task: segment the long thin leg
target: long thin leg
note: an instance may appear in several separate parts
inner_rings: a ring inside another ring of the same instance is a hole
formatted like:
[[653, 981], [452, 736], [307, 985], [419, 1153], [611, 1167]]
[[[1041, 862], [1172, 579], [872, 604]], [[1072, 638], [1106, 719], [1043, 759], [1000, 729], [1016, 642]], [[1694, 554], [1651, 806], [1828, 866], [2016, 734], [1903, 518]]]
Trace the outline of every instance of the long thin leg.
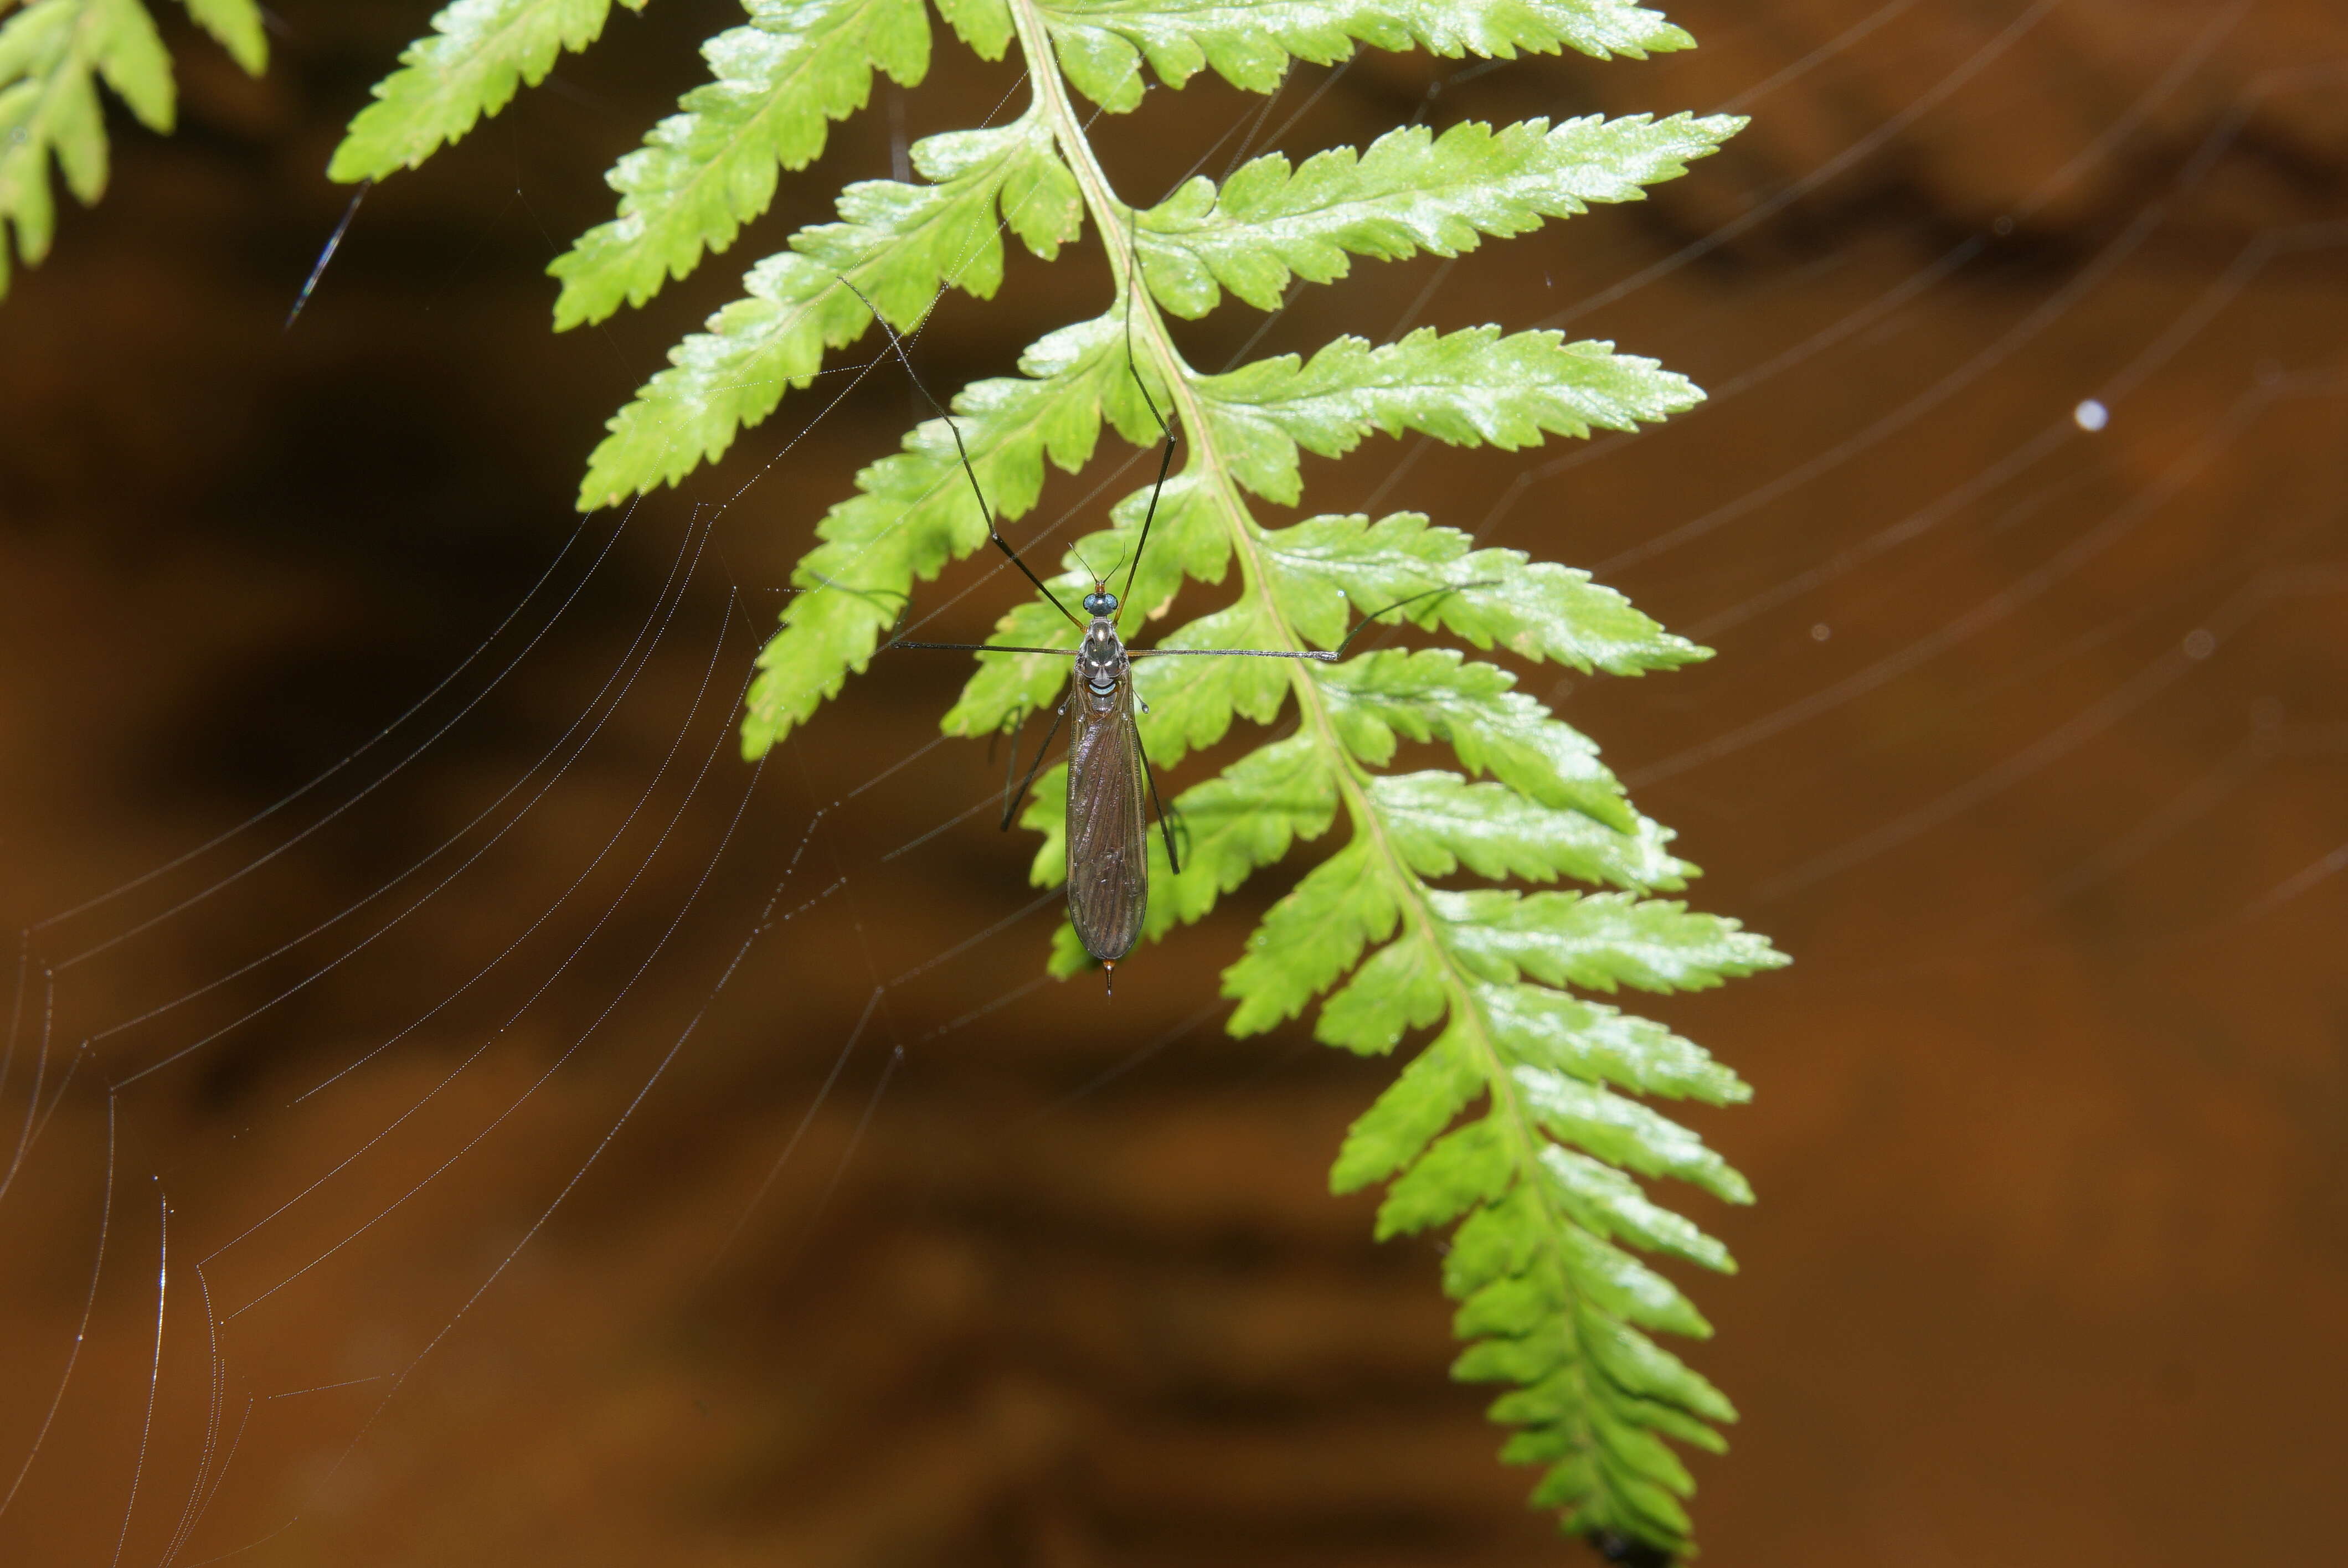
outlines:
[[[900, 609], [891, 623], [892, 628], [901, 622], [910, 605], [911, 595], [901, 590], [860, 588], [835, 579], [820, 572], [812, 572], [812, 576], [824, 587], [869, 600], [880, 596], [897, 597], [900, 600]], [[794, 588], [793, 592], [811, 592], [817, 590]]]
[[1128, 265], [1125, 307], [1125, 342], [1129, 374], [1165, 437], [1159, 470], [1128, 569], [1128, 579], [1119, 604], [1128, 608], [1134, 582], [1176, 446], [1176, 436], [1138, 375], [1132, 345], [1131, 324], [1135, 295], [1143, 285], [1138, 259], [1138, 210], [1129, 209]]
[[[1349, 644], [1380, 617], [1424, 599], [1483, 587], [1497, 586], [1497, 579], [1457, 585], [1445, 585], [1397, 600], [1364, 618], [1334, 651], [1282, 651], [1239, 649], [1168, 649], [1127, 650], [1127, 657], [1133, 660], [1167, 656], [1240, 656], [1334, 661], [1341, 659]], [[889, 648], [1041, 654], [1067, 654], [1070, 650], [1025, 646], [904, 641], [888, 643]]]
[[1422, 600], [1447, 593], [1498, 585], [1498, 579], [1487, 579], [1458, 585], [1444, 585], [1409, 596], [1364, 618], [1339, 645], [1333, 657], [1342, 657], [1346, 647], [1365, 630], [1383, 615]]
[[1145, 650], [1128, 650], [1127, 656], [1132, 660], [1165, 656], [1242, 656], [1333, 661], [1339, 656], [1335, 652], [1317, 651], [1276, 651], [1241, 649], [1177, 649], [1155, 648]]
[[1169, 869], [1178, 876], [1181, 870], [1181, 864], [1175, 844], [1168, 812], [1159, 794], [1153, 769], [1141, 744], [1137, 728], [1135, 738], [1137, 753], [1140, 759], [1152, 802], [1156, 808], [1169, 862]]
[[[1042, 766], [1044, 758], [1065, 717], [1066, 702], [1065, 697], [1055, 712], [1055, 717], [1036, 752], [1034, 761], [1014, 794], [1008, 794], [1000, 828], [1005, 832], [1012, 825], [1018, 808]], [[1015, 748], [1012, 759], [1015, 765]]]
[[985, 651], [1032, 654], [1050, 654], [1066, 657], [1072, 654], [1073, 649], [987, 644], [973, 644], [915, 641], [893, 641], [884, 645], [882, 649], [911, 649], [942, 651]]
[[843, 276], [838, 281], [863, 303], [888, 337], [893, 350], [918, 390], [946, 423], [988, 528], [990, 541], [1011, 561], [1064, 617], [1080, 628], [1085, 625], [1028, 567], [997, 528], [994, 510], [984, 496], [957, 425], [950, 412], [931, 393], [913, 368], [900, 336], [865, 294]]
[[1365, 630], [1383, 615], [1423, 599], [1469, 589], [1498, 585], [1496, 579], [1459, 585], [1446, 585], [1405, 598], [1363, 619], [1334, 651], [1277, 651], [1238, 649], [1173, 649], [1128, 650], [1128, 660], [1165, 656], [1242, 656], [1334, 661], [1342, 658], [1346, 647]]

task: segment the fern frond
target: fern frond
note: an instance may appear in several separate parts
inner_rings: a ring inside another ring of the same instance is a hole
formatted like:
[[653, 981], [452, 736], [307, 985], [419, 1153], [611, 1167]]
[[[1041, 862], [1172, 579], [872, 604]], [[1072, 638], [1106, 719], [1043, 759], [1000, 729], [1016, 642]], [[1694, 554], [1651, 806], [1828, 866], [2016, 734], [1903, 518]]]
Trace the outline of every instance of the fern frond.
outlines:
[[[1580, 571], [1476, 540], [1419, 515], [1316, 517], [1272, 528], [1251, 508], [1301, 501], [1305, 453], [1335, 459], [1380, 433], [1513, 449], [1666, 419], [1702, 397], [1685, 379], [1611, 343], [1479, 325], [1377, 344], [1354, 337], [1209, 375], [1184, 362], [1167, 318], [1207, 314], [1228, 294], [1269, 308], [1297, 281], [1334, 282], [1359, 259], [1457, 254], [1676, 178], [1744, 124], [1717, 115], [1412, 128], [1294, 163], [1274, 152], [1136, 214], [1105, 176], [1071, 91], [1119, 112], [1140, 102], [1146, 67], [1172, 87], [1210, 67], [1241, 87], [1268, 91], [1295, 60], [1334, 62], [1364, 46], [1503, 57], [1529, 50], [1636, 56], [1693, 42], [1653, 9], [1611, 0], [938, 0], [949, 26], [990, 58], [1016, 45], [1033, 97], [1013, 124], [930, 138], [912, 149], [921, 181], [851, 185], [834, 221], [798, 232], [612, 421], [579, 493], [587, 507], [681, 480], [869, 331], [873, 309], [910, 331], [946, 286], [990, 297], [1004, 269], [1004, 228], [1047, 261], [1089, 221], [1105, 236], [1114, 292], [1025, 353], [1017, 375], [973, 384], [951, 401], [974, 475], [1004, 520], [1035, 507], [1048, 473], [1090, 461], [1105, 423], [1146, 449], [1164, 409], [1183, 440], [1126, 599], [1177, 649], [1334, 650], [1369, 612], [1513, 660], [1636, 676], [1709, 657]], [[1331, 1175], [1341, 1193], [1385, 1183], [1378, 1235], [1452, 1226], [1443, 1285], [1458, 1303], [1459, 1378], [1508, 1384], [1490, 1413], [1514, 1430], [1504, 1457], [1548, 1467], [1533, 1495], [1570, 1528], [1687, 1550], [1689, 1474], [1671, 1443], [1716, 1450], [1734, 1408], [1651, 1336], [1711, 1332], [1686, 1296], [1638, 1254], [1730, 1271], [1727, 1250], [1645, 1187], [1673, 1180], [1726, 1204], [1751, 1200], [1743, 1179], [1658, 1102], [1739, 1102], [1746, 1085], [1692, 1041], [1591, 994], [1698, 989], [1784, 962], [1764, 939], [1671, 897], [1696, 875], [1579, 732], [1523, 690], [1504, 664], [1442, 647], [1375, 649], [1341, 661], [1147, 659], [1133, 667], [1146, 749], [1162, 770], [1248, 724], [1290, 726], [1179, 794], [1183, 865], [1153, 835], [1145, 937], [1159, 938], [1307, 843], [1320, 852], [1222, 976], [1235, 1035], [1310, 1014], [1319, 1040], [1365, 1055], [1416, 1050], [1349, 1133]], [[713, 76], [612, 172], [621, 210], [556, 263], [558, 325], [600, 319], [726, 247], [884, 74], [911, 85], [929, 69], [930, 25], [913, 0], [745, 0], [751, 18], [705, 50]], [[945, 422], [928, 420], [824, 516], [749, 696], [743, 746], [761, 755], [869, 664], [916, 584], [987, 540]], [[601, 27], [608, 0], [462, 0], [355, 125], [336, 169], [375, 172], [425, 155]], [[968, 736], [1010, 728], [1059, 697], [1069, 661], [1046, 652], [982, 658], [943, 727]], [[1131, 493], [1066, 555], [1057, 588], [1090, 588], [1082, 562], [1130, 561], [1151, 497]], [[1041, 886], [1066, 875], [1066, 772], [1052, 771], [1025, 810]], [[1003, 616], [995, 641], [1066, 649], [1074, 630], [1040, 600]], [[1185, 620], [1170, 614], [1189, 582], [1226, 584], [1220, 606]], [[1406, 744], [1444, 747], [1458, 766], [1398, 768]], [[1061, 974], [1092, 961], [1063, 926], [1049, 962]]]
[[[355, 116], [330, 161], [327, 177], [341, 183], [380, 179], [403, 167], [415, 168], [442, 146], [460, 139], [479, 119], [501, 112], [522, 85], [535, 86], [543, 79], [561, 53], [580, 51], [601, 36], [613, 0], [456, 0], [432, 17], [432, 33], [412, 44], [401, 57], [401, 68], [374, 87], [375, 101]], [[618, 0], [631, 10], [641, 10], [646, 0]]]
[[1657, 13], [1620, 0], [1061, 0], [1035, 6], [1068, 81], [1086, 97], [1114, 113], [1137, 108], [1144, 91], [1141, 60], [1169, 87], [1179, 87], [1204, 67], [1242, 89], [1267, 93], [1281, 81], [1292, 58], [1323, 65], [1346, 58], [1359, 43], [1394, 51], [1422, 46], [1437, 56], [1511, 57], [1520, 52], [1554, 53], [1566, 46], [1601, 58], [1691, 47], [1693, 39]]
[[1686, 160], [1707, 155], [1745, 124], [1737, 118], [1674, 116], [1658, 123], [1643, 114], [1608, 121], [1595, 115], [1551, 127], [1545, 118], [1520, 122], [1497, 132], [1478, 122], [1462, 122], [1436, 138], [1426, 126], [1405, 127], [1382, 137], [1362, 154], [1340, 146], [1293, 167], [1278, 152], [1251, 161], [1218, 189], [1201, 175], [1139, 217], [1138, 237], [1145, 277], [1159, 303], [1185, 318], [1203, 317], [1218, 303], [1223, 288], [1260, 309], [1276, 309], [1294, 275], [1323, 284], [1346, 276], [1349, 254], [1396, 261], [1425, 251], [1450, 257], [1475, 249], [1484, 236], [1509, 237], [1586, 210], [1588, 203], [1640, 200], [1645, 186], [1682, 175]]
[[[108, 154], [98, 85], [102, 82], [150, 129], [168, 134], [175, 122], [176, 97], [170, 57], [141, 0], [32, 0], [0, 20], [0, 297], [10, 282], [10, 239], [18, 262], [31, 267], [45, 260], [55, 237], [57, 213], [49, 181], [53, 158], [68, 190], [86, 207], [100, 199], [108, 178]], [[254, 75], [265, 67], [266, 52], [254, 0], [186, 0], [192, 17]]]
[[778, 170], [801, 169], [822, 154], [829, 124], [865, 105], [876, 68], [907, 87], [921, 82], [929, 66], [930, 31], [922, 0], [745, 0], [751, 24], [718, 34], [703, 47], [714, 80], [685, 95], [678, 113], [656, 124], [639, 150], [619, 160], [606, 179], [621, 197], [618, 218], [590, 231], [548, 268], [564, 285], [555, 305], [556, 330], [602, 320], [626, 302], [644, 304], [671, 275], [684, 278], [707, 251], [726, 250], [742, 225], [764, 212], [774, 196]]

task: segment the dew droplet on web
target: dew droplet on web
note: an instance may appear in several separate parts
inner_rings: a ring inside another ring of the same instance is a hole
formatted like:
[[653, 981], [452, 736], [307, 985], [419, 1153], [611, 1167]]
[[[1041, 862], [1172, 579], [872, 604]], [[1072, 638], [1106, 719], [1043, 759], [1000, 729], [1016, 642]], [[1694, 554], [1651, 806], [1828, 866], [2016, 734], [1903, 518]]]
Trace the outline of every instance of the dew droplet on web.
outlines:
[[2091, 433], [2098, 432], [2106, 428], [2109, 419], [2109, 411], [2102, 402], [2090, 398], [2076, 405], [2073, 412], [2074, 422], [2083, 430]]

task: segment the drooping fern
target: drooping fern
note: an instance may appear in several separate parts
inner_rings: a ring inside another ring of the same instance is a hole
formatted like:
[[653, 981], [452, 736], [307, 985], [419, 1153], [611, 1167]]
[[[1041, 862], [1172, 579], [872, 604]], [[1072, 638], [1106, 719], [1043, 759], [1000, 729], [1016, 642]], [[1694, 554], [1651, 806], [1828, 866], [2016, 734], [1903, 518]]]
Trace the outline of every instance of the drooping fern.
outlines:
[[[149, 129], [169, 133], [175, 119], [176, 97], [170, 59], [149, 10], [138, 0], [29, 0], [0, 21], [0, 230], [12, 231], [15, 257], [26, 267], [43, 261], [56, 236], [56, 209], [49, 179], [53, 158], [72, 194], [85, 206], [96, 204], [108, 183], [108, 154], [98, 83], [104, 82]], [[258, 75], [266, 65], [266, 46], [257, 0], [182, 0], [191, 17], [250, 74]], [[9, 235], [0, 233], [0, 296], [10, 281]], [[0, 14], [9, 11], [14, 0], [0, 0]]]
[[[1190, 580], [1239, 583], [1231, 601], [1161, 638], [1171, 647], [1334, 648], [1352, 612], [1449, 584], [1409, 610], [1416, 623], [1520, 659], [1632, 676], [1706, 657], [1577, 570], [1491, 548], [1414, 514], [1260, 523], [1250, 501], [1298, 502], [1301, 451], [1339, 456], [1374, 432], [1516, 447], [1662, 419], [1702, 396], [1686, 380], [1605, 343], [1482, 327], [1375, 345], [1355, 337], [1211, 375], [1182, 360], [1165, 318], [1204, 316], [1228, 293], [1267, 309], [1296, 281], [1334, 282], [1355, 259], [1457, 253], [1677, 177], [1743, 123], [1686, 115], [1406, 128], [1295, 164], [1275, 152], [1136, 212], [1104, 176], [1071, 92], [1119, 114], [1141, 105], [1148, 71], [1172, 87], [1209, 67], [1240, 87], [1268, 92], [1296, 59], [1327, 64], [1365, 46], [1498, 56], [1572, 48], [1600, 58], [1687, 47], [1693, 40], [1649, 9], [1610, 0], [937, 0], [943, 19], [982, 57], [1018, 49], [1031, 94], [1009, 124], [930, 137], [911, 149], [918, 181], [861, 181], [841, 193], [837, 221], [797, 232], [611, 421], [578, 496], [592, 507], [678, 481], [870, 330], [867, 298], [901, 331], [916, 325], [942, 287], [991, 297], [1004, 273], [1006, 230], [1045, 261], [1093, 224], [1112, 272], [1101, 310], [1033, 343], [1014, 377], [973, 383], [951, 401], [977, 477], [1005, 519], [1035, 507], [1049, 463], [1072, 473], [1091, 458], [1104, 421], [1138, 446], [1158, 434], [1127, 352], [1184, 441], [1129, 600], [1160, 610]], [[1257, 870], [1345, 821], [1346, 839], [1277, 903], [1223, 979], [1234, 1034], [1260, 1032], [1319, 1003], [1317, 1036], [1364, 1054], [1431, 1036], [1352, 1130], [1332, 1175], [1339, 1192], [1386, 1182], [1380, 1235], [1455, 1225], [1443, 1272], [1467, 1348], [1456, 1374], [1510, 1385], [1491, 1413], [1514, 1429], [1505, 1457], [1550, 1467], [1533, 1496], [1612, 1551], [1688, 1551], [1690, 1477], [1664, 1439], [1716, 1450], [1728, 1401], [1650, 1336], [1710, 1332], [1682, 1292], [1633, 1253], [1730, 1269], [1722, 1245], [1649, 1197], [1635, 1177], [1677, 1176], [1729, 1203], [1749, 1199], [1743, 1179], [1652, 1100], [1742, 1101], [1746, 1086], [1689, 1040], [1582, 993], [1696, 989], [1783, 962], [1761, 938], [1665, 897], [1693, 875], [1579, 734], [1520, 691], [1505, 667], [1440, 649], [1374, 651], [1341, 662], [1169, 659], [1137, 666], [1148, 752], [1163, 765], [1294, 703], [1296, 726], [1179, 797], [1191, 850], [1178, 874], [1154, 843], [1148, 936], [1197, 918]], [[931, 66], [931, 23], [919, 0], [745, 0], [749, 20], [705, 46], [712, 77], [611, 171], [620, 210], [553, 263], [558, 327], [602, 319], [725, 248], [883, 75], [911, 87]], [[921, 424], [822, 519], [749, 700], [745, 750], [761, 754], [868, 665], [911, 588], [987, 539], [943, 421]], [[332, 171], [353, 180], [417, 162], [599, 33], [609, 0], [458, 0], [356, 119]], [[1041, 655], [985, 660], [942, 723], [963, 736], [996, 733], [1056, 699], [1066, 661]], [[1073, 599], [1091, 584], [1076, 561], [1128, 559], [1147, 492], [1121, 500], [1055, 583]], [[1042, 834], [1034, 880], [1062, 876], [1065, 796], [1047, 774], [1023, 820]], [[1073, 630], [1040, 601], [1004, 617], [995, 641], [1066, 648]], [[1386, 772], [1402, 740], [1447, 744], [1466, 771]], [[1086, 962], [1066, 927], [1049, 962], [1065, 974]]]

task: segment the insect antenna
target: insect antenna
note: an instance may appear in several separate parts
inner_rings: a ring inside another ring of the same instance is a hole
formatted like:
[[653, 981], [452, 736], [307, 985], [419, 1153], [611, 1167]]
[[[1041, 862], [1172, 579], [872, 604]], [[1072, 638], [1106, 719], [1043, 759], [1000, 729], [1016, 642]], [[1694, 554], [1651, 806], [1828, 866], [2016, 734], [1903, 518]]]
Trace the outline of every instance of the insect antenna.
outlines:
[[1085, 624], [1060, 601], [1051, 589], [1027, 567], [1009, 542], [999, 533], [994, 511], [983, 493], [955, 420], [946, 407], [931, 393], [912, 365], [900, 335], [867, 296], [844, 276], [838, 281], [861, 302], [886, 335], [895, 354], [915, 386], [946, 424], [988, 529], [989, 539], [1064, 617], [1081, 629]]

